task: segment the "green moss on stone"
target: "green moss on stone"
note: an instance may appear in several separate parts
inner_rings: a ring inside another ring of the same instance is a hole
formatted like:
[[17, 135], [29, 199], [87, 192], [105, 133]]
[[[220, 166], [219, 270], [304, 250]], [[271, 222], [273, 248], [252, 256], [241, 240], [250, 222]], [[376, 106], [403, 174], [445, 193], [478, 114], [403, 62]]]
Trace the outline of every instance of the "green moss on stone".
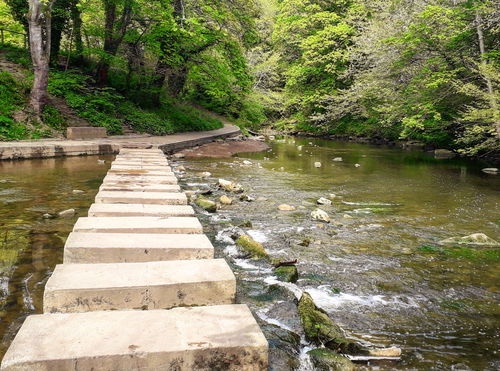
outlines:
[[333, 345], [338, 345], [345, 344], [347, 341], [341, 328], [336, 324], [332, 320], [325, 311], [317, 307], [311, 297], [308, 293], [303, 293], [298, 305], [298, 309], [302, 324], [304, 328], [306, 339], [317, 344], [331, 343]]
[[269, 257], [262, 244], [254, 240], [251, 237], [244, 235], [242, 236], [241, 236], [236, 240], [236, 244], [242, 248], [245, 251], [249, 253], [255, 258], [267, 258]]
[[200, 207], [209, 212], [214, 213], [217, 211], [217, 204], [213, 201], [212, 201], [200, 196], [196, 199], [195, 204]]
[[308, 352], [308, 353], [315, 368], [315, 370], [324, 371], [351, 371], [355, 369], [354, 364], [347, 358], [329, 349], [325, 348], [315, 349]]
[[275, 269], [274, 272], [278, 280], [285, 282], [290, 282], [294, 283], [297, 282], [299, 276], [298, 273], [296, 266], [282, 266]]

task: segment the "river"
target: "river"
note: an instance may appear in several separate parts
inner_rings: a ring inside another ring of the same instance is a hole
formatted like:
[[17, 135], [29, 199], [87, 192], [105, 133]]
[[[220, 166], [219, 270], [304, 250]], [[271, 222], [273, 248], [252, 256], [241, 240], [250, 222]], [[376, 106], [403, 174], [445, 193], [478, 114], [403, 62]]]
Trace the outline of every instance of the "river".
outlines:
[[[345, 329], [350, 338], [375, 346], [397, 346], [403, 349], [402, 361], [361, 364], [360, 369], [493, 370], [500, 368], [499, 354], [500, 296], [498, 285], [500, 268], [498, 248], [447, 248], [436, 245], [441, 239], [481, 232], [500, 241], [500, 177], [480, 172], [484, 164], [462, 160], [437, 160], [427, 154], [383, 147], [312, 139], [285, 138], [271, 142], [270, 151], [244, 154], [228, 159], [185, 159], [178, 162], [187, 168], [180, 181], [185, 189], [198, 190], [213, 189], [219, 177], [241, 183], [253, 201], [236, 201], [213, 214], [199, 214], [216, 247], [216, 255], [229, 261], [238, 279], [237, 300], [250, 306], [263, 327], [271, 347], [271, 367], [276, 370], [310, 367], [305, 352], [310, 346], [292, 333], [301, 334], [294, 297], [303, 290], [309, 292], [317, 304]], [[0, 163], [1, 241], [0, 333], [3, 353], [27, 314], [40, 313], [43, 288], [55, 265], [62, 261], [62, 246], [77, 217], [85, 215], [109, 166], [110, 157], [84, 157]], [[230, 236], [233, 226], [248, 221], [253, 225], [243, 229], [255, 239], [262, 242], [272, 257], [287, 260], [297, 259], [300, 278], [296, 285], [276, 282], [269, 263], [238, 258]], [[333, 218], [330, 224], [313, 221], [310, 216], [320, 197], [332, 198], [332, 205], [320, 206]], [[53, 213], [75, 207], [77, 215], [67, 218], [44, 219], [42, 214]], [[296, 207], [295, 211], [283, 212], [276, 209], [281, 203]], [[210, 197], [217, 198], [223, 193], [216, 189]], [[203, 172], [211, 172], [210, 178], [199, 176]]]

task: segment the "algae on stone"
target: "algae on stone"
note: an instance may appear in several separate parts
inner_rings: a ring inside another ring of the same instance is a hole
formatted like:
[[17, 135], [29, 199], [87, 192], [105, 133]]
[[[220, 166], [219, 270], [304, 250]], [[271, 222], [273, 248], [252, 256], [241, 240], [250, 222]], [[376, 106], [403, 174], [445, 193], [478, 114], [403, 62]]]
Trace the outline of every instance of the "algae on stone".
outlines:
[[315, 370], [322, 371], [353, 371], [355, 368], [353, 362], [347, 358], [329, 349], [325, 348], [321, 348], [319, 349], [314, 349], [308, 352], [308, 353], [315, 368]]
[[236, 240], [236, 244], [242, 248], [244, 250], [252, 255], [252, 257], [257, 258], [268, 258], [268, 255], [264, 248], [262, 244], [254, 240], [250, 237], [246, 235], [242, 235]]
[[276, 275], [278, 280], [285, 282], [289, 282], [293, 283], [297, 282], [299, 276], [298, 273], [297, 267], [293, 265], [291, 266], [281, 266], [277, 268], [274, 270], [274, 274]]
[[214, 213], [217, 211], [217, 204], [214, 202], [203, 197], [199, 196], [195, 201], [195, 204], [200, 207], [209, 212]]

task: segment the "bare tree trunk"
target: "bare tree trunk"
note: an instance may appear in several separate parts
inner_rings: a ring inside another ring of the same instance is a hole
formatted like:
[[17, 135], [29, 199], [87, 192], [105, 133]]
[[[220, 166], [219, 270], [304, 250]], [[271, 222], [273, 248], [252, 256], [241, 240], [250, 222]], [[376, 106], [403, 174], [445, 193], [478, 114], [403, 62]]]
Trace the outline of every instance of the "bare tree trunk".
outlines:
[[34, 73], [34, 79], [30, 99], [30, 104], [35, 114], [40, 116], [48, 100], [48, 93], [47, 89], [51, 48], [51, 12], [53, 0], [48, 1], [38, 0], [29, 0], [29, 6], [28, 19], [29, 29], [30, 49]]
[[[494, 119], [494, 126], [498, 137], [500, 137], [500, 122], [499, 118], [498, 105], [496, 99], [492, 81], [488, 75], [484, 75], [489, 97], [490, 97], [490, 104], [493, 111]], [[482, 27], [482, 21], [481, 16], [478, 10], [476, 10], [475, 15], [476, 29], [477, 33], [480, 52], [481, 64], [484, 66], [488, 64], [485, 58], [486, 49], [485, 51], [484, 37]]]

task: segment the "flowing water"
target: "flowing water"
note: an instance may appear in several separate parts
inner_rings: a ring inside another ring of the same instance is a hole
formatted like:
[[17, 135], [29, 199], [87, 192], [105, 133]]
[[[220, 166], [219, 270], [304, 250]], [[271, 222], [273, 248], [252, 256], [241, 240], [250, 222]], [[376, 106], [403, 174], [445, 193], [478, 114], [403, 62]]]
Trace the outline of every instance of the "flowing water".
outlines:
[[[401, 362], [359, 364], [359, 368], [378, 369], [499, 370], [499, 251], [491, 248], [440, 248], [435, 243], [444, 238], [480, 232], [500, 241], [500, 177], [480, 173], [480, 164], [454, 160], [436, 160], [423, 153], [319, 140], [288, 138], [273, 142], [270, 151], [241, 155], [237, 158], [184, 160], [180, 162], [189, 169], [180, 181], [186, 189], [212, 189], [219, 177], [242, 183], [254, 202], [238, 201], [214, 214], [200, 214], [207, 232], [213, 239], [219, 257], [226, 257], [238, 277], [237, 301], [249, 304], [262, 325], [271, 347], [271, 365], [274, 370], [313, 369], [306, 353], [312, 346], [305, 342], [296, 310], [296, 298], [304, 290], [343, 327], [350, 338], [372, 345], [402, 347], [403, 355]], [[3, 353], [27, 314], [40, 313], [44, 285], [56, 264], [61, 262], [63, 244], [77, 217], [85, 215], [109, 166], [98, 162], [96, 157], [0, 162], [0, 269], [0, 333]], [[247, 220], [253, 225], [245, 231], [264, 244], [271, 256], [283, 260], [298, 260], [300, 279], [296, 285], [277, 282], [267, 262], [244, 259], [238, 255], [230, 237], [233, 226]], [[334, 194], [333, 205], [320, 207], [331, 215], [333, 223], [326, 224], [311, 220], [310, 213], [317, 207], [316, 199]], [[43, 219], [43, 214], [55, 212], [74, 207], [79, 214], [68, 218]], [[295, 206], [296, 212], [279, 212], [277, 206], [284, 203]], [[205, 170], [213, 174], [209, 179], [197, 175]], [[253, 165], [242, 165], [244, 159], [250, 160]], [[319, 169], [313, 165], [318, 161], [323, 164]], [[342, 156], [342, 163], [332, 160]], [[223, 194], [217, 191], [210, 198]]]
[[[492, 370], [500, 368], [499, 348], [500, 302], [500, 250], [492, 248], [444, 248], [437, 245], [438, 240], [481, 232], [500, 242], [500, 177], [481, 173], [481, 164], [457, 160], [437, 160], [427, 154], [373, 146], [318, 140], [289, 138], [273, 142], [269, 152], [239, 154], [239, 158], [186, 160], [182, 163], [188, 170], [183, 180], [184, 188], [205, 189], [215, 185], [219, 177], [241, 183], [254, 202], [237, 202], [203, 218], [206, 228], [216, 240], [220, 255], [230, 260], [239, 280], [238, 300], [249, 304], [263, 323], [272, 348], [272, 365], [276, 370], [297, 368], [294, 358], [304, 361], [304, 340], [300, 350], [287, 345], [280, 330], [291, 330], [300, 334], [294, 299], [303, 291], [309, 292], [317, 304], [328, 312], [347, 332], [350, 337], [369, 345], [402, 347], [403, 355], [401, 362], [372, 363], [359, 366], [377, 369], [421, 369]], [[300, 278], [297, 284], [281, 284], [274, 279], [271, 267], [265, 263], [242, 259], [232, 245], [232, 226], [246, 220], [251, 221], [252, 227], [246, 231], [266, 247], [272, 257], [287, 260], [297, 259]], [[335, 194], [332, 206], [320, 206], [333, 218], [330, 224], [313, 221], [309, 214], [318, 207], [315, 200]], [[282, 203], [297, 207], [295, 212], [282, 212], [276, 208]], [[208, 180], [197, 174], [208, 171], [213, 174]], [[252, 161], [252, 165], [243, 165], [244, 160]], [[211, 198], [221, 196], [218, 190]], [[315, 162], [321, 162], [322, 167], [315, 167]], [[342, 157], [341, 163], [332, 159]]]

